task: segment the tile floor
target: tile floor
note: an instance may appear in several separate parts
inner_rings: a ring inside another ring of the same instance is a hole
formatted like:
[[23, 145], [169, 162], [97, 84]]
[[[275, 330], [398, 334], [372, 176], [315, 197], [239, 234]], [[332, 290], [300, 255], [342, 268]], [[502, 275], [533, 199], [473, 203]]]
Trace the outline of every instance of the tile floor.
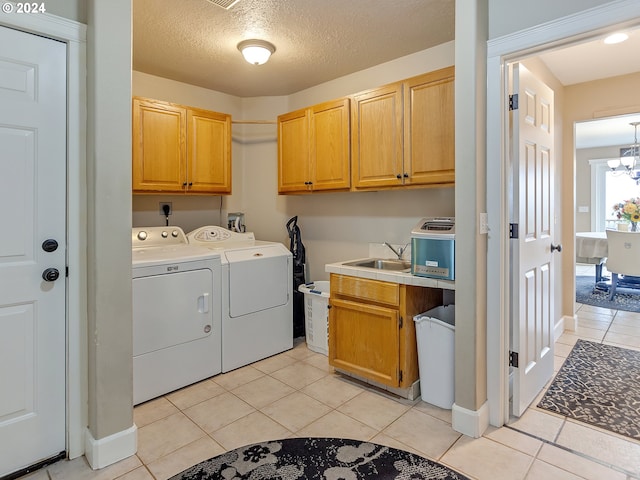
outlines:
[[[362, 439], [411, 451], [447, 465], [476, 480], [539, 480], [587, 479], [592, 480], [623, 480], [640, 479], [640, 443], [572, 421], [533, 406], [520, 418], [501, 428], [490, 427], [483, 437], [474, 439], [459, 434], [451, 428], [451, 412], [434, 407], [419, 400], [412, 402], [399, 400], [361, 386], [333, 373], [325, 356], [310, 351], [302, 341], [291, 350], [229, 373], [220, 375], [138, 406], [134, 409], [134, 418], [138, 428], [138, 451], [136, 455], [99, 471], [91, 471], [83, 457], [70, 461], [62, 461], [23, 478], [33, 480], [163, 480], [196, 463], [242, 445], [264, 440], [296, 436], [336, 436]], [[576, 332], [565, 332], [556, 343], [556, 371], [579, 337], [640, 350], [640, 314], [576, 305], [578, 328]]]

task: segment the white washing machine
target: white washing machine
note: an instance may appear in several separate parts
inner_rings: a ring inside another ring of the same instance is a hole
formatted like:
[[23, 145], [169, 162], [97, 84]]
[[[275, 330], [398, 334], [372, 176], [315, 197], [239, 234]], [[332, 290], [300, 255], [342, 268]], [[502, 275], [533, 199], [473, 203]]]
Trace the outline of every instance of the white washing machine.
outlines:
[[220, 254], [206, 248], [189, 245], [184, 233], [180, 227], [138, 227], [132, 229], [133, 350], [133, 393], [135, 405], [217, 374], [221, 373], [221, 263]]
[[276, 242], [256, 241], [254, 234], [233, 232], [218, 226], [204, 226], [186, 234], [190, 245], [204, 246], [220, 253], [222, 266], [222, 372], [226, 372], [293, 348], [293, 304], [292, 253], [281, 244]]

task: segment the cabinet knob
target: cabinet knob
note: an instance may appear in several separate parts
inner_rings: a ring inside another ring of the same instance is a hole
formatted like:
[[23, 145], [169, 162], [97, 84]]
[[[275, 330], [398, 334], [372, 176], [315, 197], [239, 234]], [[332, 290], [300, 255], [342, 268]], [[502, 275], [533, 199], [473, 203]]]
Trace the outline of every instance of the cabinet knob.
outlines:
[[187, 182], [183, 182], [182, 186], [185, 187], [187, 186]]
[[409, 177], [408, 173], [404, 173], [403, 176], [404, 178], [408, 178]]
[[397, 174], [396, 177], [397, 179], [401, 179], [402, 177], [402, 175], [401, 174]]
[[192, 187], [193, 183], [194, 182], [189, 182], [188, 185], [190, 187]]

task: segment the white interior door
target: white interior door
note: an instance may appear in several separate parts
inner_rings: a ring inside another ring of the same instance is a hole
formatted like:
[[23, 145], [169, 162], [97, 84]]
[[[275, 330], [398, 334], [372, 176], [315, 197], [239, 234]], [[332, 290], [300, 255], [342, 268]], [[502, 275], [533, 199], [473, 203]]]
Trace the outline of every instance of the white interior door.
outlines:
[[553, 334], [554, 290], [553, 252], [551, 246], [554, 239], [554, 159], [553, 90], [537, 79], [522, 65], [514, 63], [511, 67], [511, 92], [518, 93], [518, 109], [514, 110], [511, 119], [511, 163], [513, 171], [512, 223], [518, 224], [518, 238], [511, 241], [512, 290], [511, 315], [511, 350], [517, 353], [518, 367], [513, 367], [512, 414], [520, 417], [553, 374], [554, 341]]
[[[7, 28], [0, 27], [0, 203], [2, 210], [0, 245], [0, 374], [0, 476], [18, 470], [65, 451], [65, 339], [66, 187], [66, 44]], [[49, 239], [58, 242], [55, 251], [43, 243]], [[60, 278], [54, 280], [55, 270], [49, 270], [48, 281], [42, 275], [48, 269], [57, 269]]]

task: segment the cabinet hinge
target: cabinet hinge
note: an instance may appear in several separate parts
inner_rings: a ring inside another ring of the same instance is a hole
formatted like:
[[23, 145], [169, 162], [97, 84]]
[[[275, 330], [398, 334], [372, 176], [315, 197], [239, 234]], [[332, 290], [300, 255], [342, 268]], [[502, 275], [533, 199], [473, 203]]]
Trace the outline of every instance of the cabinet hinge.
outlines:
[[517, 223], [510, 223], [509, 226], [509, 238], [512, 239], [518, 239], [519, 237], [519, 224]]
[[69, 268], [67, 265], [65, 268], [65, 277], [68, 277], [69, 275]]
[[518, 352], [509, 351], [509, 366], [511, 366], [517, 368], [519, 367], [519, 356]]
[[401, 315], [399, 318], [399, 328], [402, 328], [403, 326], [403, 318]]
[[403, 378], [403, 371], [401, 370], [399, 370], [399, 372], [398, 376], [399, 382], [402, 382]]
[[518, 110], [518, 94], [511, 94], [513, 95], [509, 95], [509, 111]]

